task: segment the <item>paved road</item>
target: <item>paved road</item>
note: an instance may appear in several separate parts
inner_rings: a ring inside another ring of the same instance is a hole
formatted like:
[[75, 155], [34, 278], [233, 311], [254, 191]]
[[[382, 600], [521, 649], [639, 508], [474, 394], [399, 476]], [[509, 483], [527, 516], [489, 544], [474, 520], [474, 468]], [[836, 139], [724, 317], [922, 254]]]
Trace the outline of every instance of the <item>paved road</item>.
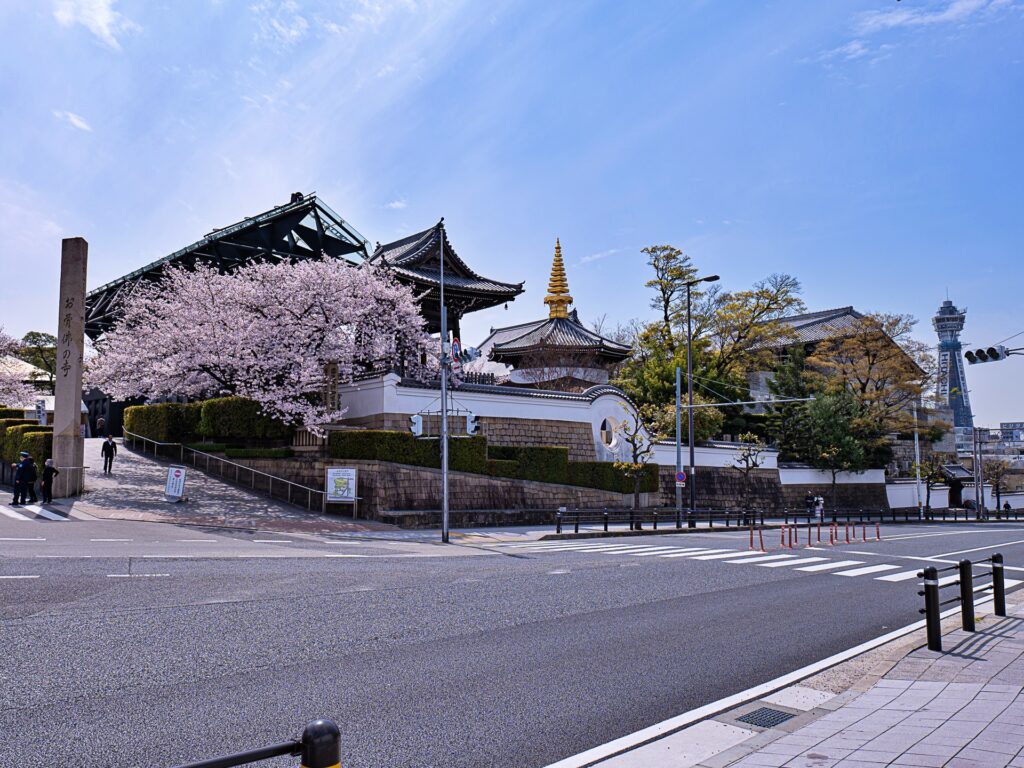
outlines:
[[883, 541], [752, 555], [742, 534], [721, 532], [623, 539], [441, 547], [424, 542], [247, 533], [121, 521], [19, 521], [0, 514], [0, 765], [47, 766], [72, 757], [79, 766], [163, 766], [279, 741], [308, 719], [329, 716], [342, 725], [346, 766], [541, 766], [790, 671], [916, 620], [919, 600], [911, 573], [925, 564], [1003, 551], [1013, 578], [1024, 578], [1024, 524], [883, 527]]

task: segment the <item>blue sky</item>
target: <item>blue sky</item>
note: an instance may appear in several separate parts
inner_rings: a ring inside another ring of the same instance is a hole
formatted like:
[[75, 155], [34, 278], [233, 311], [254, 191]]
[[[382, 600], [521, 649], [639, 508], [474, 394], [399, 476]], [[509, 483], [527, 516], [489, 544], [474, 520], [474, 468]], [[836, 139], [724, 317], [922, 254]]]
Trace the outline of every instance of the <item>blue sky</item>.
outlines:
[[[53, 327], [60, 237], [80, 235], [90, 240], [90, 286], [96, 286], [199, 238], [210, 230], [284, 202], [291, 191], [316, 191], [372, 242], [426, 228], [443, 215], [455, 248], [478, 272], [507, 281], [526, 280], [528, 292], [508, 308], [479, 313], [464, 322], [464, 341], [480, 341], [490, 327], [540, 317], [555, 236], [561, 237], [571, 289], [582, 318], [621, 321], [649, 315], [641, 246], [672, 242], [735, 289], [777, 270], [798, 275], [811, 310], [851, 304], [863, 311], [908, 312], [920, 318], [919, 337], [933, 341], [929, 319], [946, 294], [969, 311], [965, 340], [987, 345], [1024, 329], [1024, 214], [1024, 3], [1020, 0], [714, 0], [568, 3], [436, 0], [33, 0], [0, 0], [0, 131], [0, 323], [14, 333]], [[969, 369], [973, 404], [980, 423], [1024, 418], [1020, 359]]]

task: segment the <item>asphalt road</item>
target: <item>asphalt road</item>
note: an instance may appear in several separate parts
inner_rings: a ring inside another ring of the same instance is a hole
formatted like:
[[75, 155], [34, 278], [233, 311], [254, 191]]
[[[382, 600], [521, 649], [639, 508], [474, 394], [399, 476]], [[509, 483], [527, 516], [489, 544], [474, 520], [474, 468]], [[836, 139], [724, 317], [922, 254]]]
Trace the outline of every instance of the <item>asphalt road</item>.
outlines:
[[[767, 562], [748, 558], [746, 537], [725, 532], [529, 545], [442, 545], [412, 541], [256, 534], [126, 522], [23, 523], [0, 517], [0, 765], [167, 766], [285, 740], [317, 716], [335, 719], [342, 728], [345, 766], [542, 766], [765, 681], [917, 620], [917, 579], [889, 580], [923, 567], [1003, 551], [1011, 578], [1024, 578], [1024, 524], [883, 527], [883, 541], [769, 553]], [[293, 765], [282, 759], [260, 765]]]

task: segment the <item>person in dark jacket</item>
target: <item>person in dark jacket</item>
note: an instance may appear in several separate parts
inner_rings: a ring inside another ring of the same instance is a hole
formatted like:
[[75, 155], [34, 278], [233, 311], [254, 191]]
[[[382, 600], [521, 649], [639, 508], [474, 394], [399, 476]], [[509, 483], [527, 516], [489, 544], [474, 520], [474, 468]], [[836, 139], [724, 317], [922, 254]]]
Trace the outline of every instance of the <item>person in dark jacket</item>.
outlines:
[[[38, 500], [35, 490], [35, 484], [38, 478], [37, 468], [32, 458], [25, 452], [21, 452], [22, 460], [18, 466], [20, 470], [20, 496], [15, 499], [15, 504], [25, 504], [28, 496], [28, 503], [35, 504]], [[19, 472], [16, 468], [16, 478], [19, 478]]]
[[102, 445], [101, 453], [104, 461], [104, 473], [111, 473], [114, 458], [117, 453], [117, 447], [111, 435], [108, 435]]
[[21, 452], [18, 463], [11, 465], [14, 471], [13, 484], [13, 493], [12, 506], [19, 505], [24, 494], [23, 485], [24, 470], [23, 467], [24, 459], [28, 456], [27, 452]]
[[53, 459], [51, 458], [46, 460], [43, 470], [41, 484], [43, 500], [43, 504], [52, 503], [53, 499], [52, 493], [53, 481], [55, 477], [60, 474], [54, 463]]

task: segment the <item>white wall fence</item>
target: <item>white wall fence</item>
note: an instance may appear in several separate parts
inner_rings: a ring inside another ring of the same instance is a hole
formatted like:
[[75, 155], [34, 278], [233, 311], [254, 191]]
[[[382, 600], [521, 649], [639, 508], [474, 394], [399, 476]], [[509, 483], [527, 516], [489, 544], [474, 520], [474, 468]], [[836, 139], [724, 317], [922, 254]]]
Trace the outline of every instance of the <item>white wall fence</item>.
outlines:
[[[913, 481], [899, 481], [887, 484], [886, 489], [890, 508], [914, 508], [918, 506], [917, 482]], [[932, 487], [930, 499], [930, 506], [934, 509], [940, 509], [948, 507], [949, 501], [949, 490], [946, 486]], [[1024, 509], [1024, 492], [1001, 493], [1000, 504], [1009, 503], [1012, 509]], [[985, 484], [984, 489], [986, 507], [991, 510], [996, 509], [996, 496], [990, 485]], [[974, 500], [974, 489], [973, 485], [968, 484], [963, 487], [962, 501]], [[927, 498], [927, 491], [922, 481], [920, 488], [920, 504], [924, 505]]]

